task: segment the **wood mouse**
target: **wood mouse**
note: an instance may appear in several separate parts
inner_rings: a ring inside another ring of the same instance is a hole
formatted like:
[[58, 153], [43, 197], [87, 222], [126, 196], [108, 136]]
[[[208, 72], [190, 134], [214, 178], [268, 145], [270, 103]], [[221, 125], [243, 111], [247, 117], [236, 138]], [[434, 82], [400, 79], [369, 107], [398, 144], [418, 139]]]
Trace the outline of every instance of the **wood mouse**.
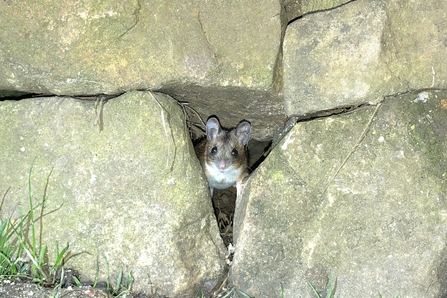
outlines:
[[228, 129], [221, 127], [219, 120], [214, 117], [210, 117], [206, 124], [206, 137], [195, 145], [195, 150], [207, 178], [212, 198], [214, 188], [219, 189], [225, 189], [235, 185], [237, 189], [237, 198], [242, 194], [243, 186], [243, 181], [248, 175], [248, 159], [247, 144], [250, 138], [251, 130], [251, 126], [249, 122], [245, 121], [241, 121], [236, 128]]

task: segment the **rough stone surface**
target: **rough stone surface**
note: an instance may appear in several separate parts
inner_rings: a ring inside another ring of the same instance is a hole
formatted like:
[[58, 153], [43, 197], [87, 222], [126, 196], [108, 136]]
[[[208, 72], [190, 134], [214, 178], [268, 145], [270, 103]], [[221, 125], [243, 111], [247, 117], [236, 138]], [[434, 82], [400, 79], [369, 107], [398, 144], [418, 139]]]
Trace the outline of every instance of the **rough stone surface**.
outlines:
[[352, 2], [332, 10], [308, 15], [296, 21], [288, 26], [284, 43], [284, 86], [285, 108], [287, 115], [303, 115], [339, 107], [354, 106], [366, 103], [376, 103], [386, 96], [402, 92], [424, 88], [447, 88], [447, 71], [441, 66], [447, 58], [447, 46], [444, 39], [447, 33], [447, 27], [442, 25], [446, 17], [447, 2], [440, 0], [434, 0], [422, 2], [410, 2], [403, 0], [363, 1]]
[[210, 114], [218, 116], [224, 126], [229, 127], [234, 127], [243, 119], [250, 121], [252, 126], [252, 138], [259, 140], [269, 140], [281, 130], [286, 118], [284, 111], [283, 101], [282, 97], [275, 93], [244, 88], [226, 87], [203, 87], [195, 85], [185, 86], [165, 86], [162, 91], [173, 96], [176, 99], [182, 102], [191, 102], [187, 106], [193, 108], [202, 118], [205, 123]]
[[252, 176], [243, 196], [236, 206], [234, 234], [235, 234], [236, 250], [230, 276], [236, 288], [254, 297], [279, 297], [283, 286], [285, 297], [315, 297], [307, 283], [312, 283], [323, 296], [329, 276], [337, 280], [337, 294], [341, 297], [377, 297], [378, 290], [384, 297], [422, 297], [445, 297], [447, 290], [446, 264], [445, 260], [447, 227], [447, 92], [431, 92], [409, 93], [402, 97], [386, 99], [380, 106], [363, 107], [347, 114], [298, 123], [274, 150]]
[[96, 122], [95, 104], [91, 102], [59, 97], [0, 102], [0, 129], [2, 136], [0, 140], [0, 162], [1, 168], [0, 183], [2, 195], [10, 187], [1, 215], [17, 216], [19, 207], [28, 208], [28, 177], [30, 168], [35, 158], [31, 179], [33, 205], [37, 205], [42, 199], [47, 178], [48, 185], [43, 222], [43, 241], [50, 249], [49, 257], [53, 256], [52, 249], [56, 241], [61, 245], [69, 243], [73, 256], [66, 265], [80, 271], [82, 280], [94, 280], [99, 261], [100, 279], [106, 280], [106, 258], [113, 282], [120, 269], [134, 277], [134, 290], [149, 293], [153, 291], [171, 297], [192, 297], [194, 288], [201, 287], [203, 282], [217, 278], [223, 268], [224, 247], [220, 239], [203, 173], [195, 156], [185, 123], [183, 111], [175, 101], [166, 95], [146, 92], [131, 92], [104, 103], [102, 121], [102, 132]]
[[327, 10], [340, 6], [344, 4], [353, 1], [351, 0], [315, 0], [311, 1], [307, 0], [284, 0], [283, 3], [285, 11], [288, 21], [291, 21], [306, 14], [318, 11]]
[[0, 8], [2, 23], [0, 33], [1, 46], [0, 50], [1, 72], [0, 89], [39, 92], [50, 92], [56, 94], [82, 94], [115, 93], [125, 90], [160, 86], [169, 81], [184, 81], [223, 85], [269, 88], [273, 82], [274, 70], [281, 38], [280, 4], [276, 1], [258, 1], [208, 2], [185, 1], [174, 5], [160, 1], [105, 1], [101, 2], [86, 0], [75, 3], [68, 1], [52, 1], [43, 4], [39, 1], [15, 2], [6, 1]]
[[[201, 107], [203, 117], [220, 112], [222, 117], [236, 123], [242, 119], [231, 116], [235, 108], [246, 112], [243, 118], [269, 121], [270, 129], [257, 130], [255, 137], [259, 139], [270, 137], [282, 124], [284, 117], [282, 101], [282, 72], [281, 47], [286, 21], [282, 16], [280, 2], [275, 0], [261, 1], [184, 1], [174, 4], [158, 0], [130, 1], [101, 1], [84, 0], [79, 2], [65, 1], [51, 1], [45, 2], [33, 0], [24, 2], [5, 1], [0, 8], [0, 90], [15, 90], [38, 93], [64, 95], [118, 94], [122, 92], [136, 90], [171, 90], [170, 96], [181, 93], [185, 96], [178, 99], [190, 102], [191, 107]], [[191, 90], [191, 84], [203, 87]], [[228, 88], [241, 91], [228, 93]], [[259, 94], [254, 99], [249, 96], [254, 93]]]

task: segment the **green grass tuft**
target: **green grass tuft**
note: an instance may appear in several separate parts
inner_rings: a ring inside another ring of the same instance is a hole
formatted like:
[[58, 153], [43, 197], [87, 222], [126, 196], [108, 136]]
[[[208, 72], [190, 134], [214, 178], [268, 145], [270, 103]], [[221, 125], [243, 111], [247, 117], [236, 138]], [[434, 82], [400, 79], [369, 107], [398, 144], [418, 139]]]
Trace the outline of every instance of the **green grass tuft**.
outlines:
[[123, 269], [120, 269], [116, 282], [113, 285], [110, 278], [109, 266], [108, 261], [105, 255], [103, 255], [106, 267], [106, 274], [107, 278], [106, 283], [106, 290], [114, 296], [121, 297], [125, 297], [131, 293], [132, 286], [134, 280], [131, 272], [124, 276]]
[[[51, 172], [47, 179], [42, 200], [35, 205], [32, 193], [31, 180], [32, 172], [35, 160], [34, 160], [29, 171], [28, 182], [28, 195], [29, 211], [25, 213], [19, 206], [19, 216], [15, 220], [11, 217], [6, 218], [0, 217], [0, 279], [7, 279], [20, 278], [26, 280], [30, 280], [43, 286], [54, 285], [57, 279], [56, 274], [63, 266], [69, 254], [69, 246], [68, 244], [60, 251], [57, 242], [54, 248], [55, 263], [51, 265], [48, 264], [48, 253], [47, 246], [42, 244], [42, 230], [43, 226], [42, 221], [44, 214], [45, 203], [47, 199], [47, 191], [48, 183]], [[1, 211], [9, 190], [9, 188], [3, 196], [0, 206]]]
[[[57, 241], [53, 248], [53, 257], [54, 263], [50, 265], [48, 259], [49, 250], [47, 245], [42, 244], [43, 217], [47, 214], [57, 211], [60, 207], [44, 214], [45, 204], [48, 201], [47, 190], [51, 173], [47, 177], [42, 199], [36, 203], [32, 193], [31, 179], [34, 165], [36, 159], [34, 159], [30, 168], [28, 179], [28, 199], [29, 211], [25, 212], [19, 206], [18, 213], [18, 218], [3, 218], [0, 212], [0, 280], [11, 279], [17, 279], [34, 282], [42, 286], [53, 287], [53, 292], [52, 297], [58, 297], [65, 280], [65, 273], [64, 266], [66, 262], [71, 256], [68, 242], [61, 250]], [[125, 297], [130, 294], [133, 282], [132, 273], [124, 274], [123, 270], [120, 270], [117, 278], [113, 285], [110, 279], [108, 260], [105, 260], [107, 273], [106, 290], [115, 297]], [[7, 189], [0, 202], [0, 211], [1, 211], [7, 196], [10, 189]], [[72, 276], [74, 283], [78, 286], [83, 286], [76, 276]], [[97, 264], [97, 270], [94, 287], [95, 287], [98, 281], [99, 271], [99, 264]]]
[[327, 287], [327, 292], [326, 297], [321, 297], [320, 295], [312, 284], [308, 282], [308, 284], [313, 291], [317, 298], [334, 298], [335, 296], [337, 281], [336, 279], [334, 280], [333, 281], [330, 277], [329, 280]]

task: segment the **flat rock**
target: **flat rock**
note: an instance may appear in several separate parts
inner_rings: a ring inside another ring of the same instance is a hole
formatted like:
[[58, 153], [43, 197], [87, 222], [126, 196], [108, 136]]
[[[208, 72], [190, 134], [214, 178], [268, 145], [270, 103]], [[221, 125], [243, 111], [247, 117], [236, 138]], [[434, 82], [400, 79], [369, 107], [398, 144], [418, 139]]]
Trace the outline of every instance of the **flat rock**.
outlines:
[[284, 94], [286, 115], [300, 116], [337, 108], [379, 102], [383, 97], [398, 93], [425, 88], [447, 88], [447, 71], [441, 66], [447, 58], [447, 47], [443, 39], [447, 32], [447, 27], [443, 25], [447, 3], [442, 0], [434, 0], [409, 4], [406, 0], [361, 1], [352, 2], [332, 10], [311, 14], [297, 20], [288, 26], [284, 42]]
[[147, 92], [131, 92], [97, 106], [91, 101], [56, 97], [0, 102], [0, 129], [2, 136], [0, 143], [2, 175], [0, 181], [2, 195], [10, 188], [1, 212], [17, 218], [20, 206], [25, 210], [29, 207], [28, 180], [30, 169], [33, 164], [30, 180], [32, 202], [35, 207], [41, 202], [47, 184], [42, 236], [42, 243], [47, 245], [52, 258], [55, 243], [61, 248], [68, 242], [72, 256], [66, 265], [80, 272], [82, 281], [92, 281], [98, 273], [99, 279], [105, 281], [109, 270], [113, 282], [121, 269], [126, 277], [130, 272], [134, 279], [133, 291], [149, 293], [153, 291], [171, 297], [192, 297], [203, 284], [217, 279], [224, 268], [224, 249], [213, 213], [205, 178], [192, 147], [182, 109], [173, 99], [166, 95]]
[[270, 139], [280, 128], [285, 118], [281, 93], [282, 89], [282, 66], [281, 45], [286, 22], [281, 16], [281, 4], [277, 1], [234, 1], [230, 2], [184, 1], [175, 5], [161, 1], [104, 1], [100, 3], [90, 0], [75, 3], [63, 0], [45, 2], [33, 0], [19, 3], [7, 1], [0, 7], [0, 90], [19, 91], [48, 94], [71, 95], [120, 94], [127, 91], [140, 90], [163, 91], [181, 101], [187, 102], [205, 119], [214, 113], [232, 125], [243, 119], [253, 122], [255, 139]]
[[337, 297], [377, 297], [378, 291], [385, 297], [425, 297], [444, 297], [447, 289], [446, 264], [445, 260], [447, 228], [447, 93], [443, 91], [423, 91], [385, 100], [381, 105], [360, 108], [350, 113], [298, 123], [274, 150], [252, 176], [243, 197], [236, 205], [234, 232], [236, 249], [230, 276], [236, 288], [254, 297], [279, 297], [282, 290], [284, 297], [315, 297], [307, 283], [312, 283], [324, 298], [329, 277], [337, 280]]
[[0, 16], [3, 21], [0, 33], [0, 56], [1, 66], [0, 89], [71, 95], [78, 94], [118, 93], [122, 91], [160, 87], [168, 82], [183, 82], [220, 85], [240, 86], [269, 89], [272, 84], [281, 38], [282, 26], [279, 13], [281, 5], [276, 1], [243, 1], [214, 3], [188, 1], [173, 5], [160, 1], [110, 1], [100, 2], [87, 0], [75, 4], [69, 1], [52, 1], [45, 3], [38, 1], [16, 2], [6, 2], [0, 8]]

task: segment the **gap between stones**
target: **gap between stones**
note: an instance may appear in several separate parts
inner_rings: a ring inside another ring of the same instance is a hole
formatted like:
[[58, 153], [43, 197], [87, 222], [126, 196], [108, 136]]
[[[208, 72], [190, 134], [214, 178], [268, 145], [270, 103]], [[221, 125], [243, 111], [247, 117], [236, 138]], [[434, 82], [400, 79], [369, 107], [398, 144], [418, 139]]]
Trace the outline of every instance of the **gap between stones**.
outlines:
[[[377, 106], [376, 112], [381, 103], [376, 104], [362, 104], [335, 108], [322, 111], [318, 111], [300, 116], [291, 116], [285, 123], [283, 129], [270, 140], [262, 141], [251, 139], [248, 144], [249, 158], [249, 167], [250, 175], [257, 169], [267, 157], [272, 150], [287, 134], [297, 123], [310, 121], [348, 113], [363, 107], [372, 106]], [[236, 202], [236, 189], [233, 187], [223, 190], [216, 189], [212, 198], [212, 202], [217, 225], [219, 229], [221, 237], [226, 247], [233, 243], [233, 221]], [[18, 100], [34, 98], [49, 97], [75, 98], [80, 100], [95, 101], [96, 117], [95, 122], [98, 126], [101, 132], [104, 128], [104, 124], [102, 120], [103, 108], [108, 101], [127, 93], [123, 92], [118, 94], [71, 95], [41, 94], [16, 92], [12, 92], [11, 96], [0, 98], [0, 101], [9, 100]], [[184, 112], [192, 143], [205, 136], [205, 122], [195, 110], [188, 103], [179, 101], [174, 98], [177, 102]], [[355, 146], [346, 157], [339, 169], [340, 170], [356, 148]], [[372, 121], [376, 113], [371, 117]], [[333, 178], [337, 176], [336, 172]]]

